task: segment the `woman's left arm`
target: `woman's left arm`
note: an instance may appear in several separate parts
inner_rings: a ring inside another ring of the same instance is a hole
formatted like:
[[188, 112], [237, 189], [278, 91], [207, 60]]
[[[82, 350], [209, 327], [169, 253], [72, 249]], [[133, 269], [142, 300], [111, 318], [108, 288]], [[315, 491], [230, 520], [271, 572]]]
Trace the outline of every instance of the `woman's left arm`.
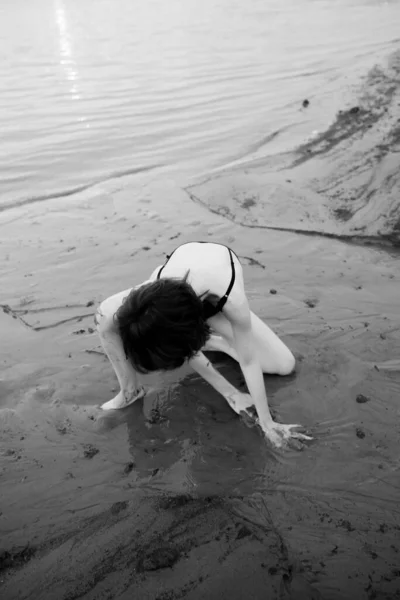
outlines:
[[260, 425], [265, 433], [274, 425], [269, 407], [264, 381], [262, 369], [257, 355], [255, 342], [253, 336], [251, 320], [251, 314], [247, 299], [244, 293], [239, 298], [230, 300], [224, 310], [224, 314], [231, 324], [234, 338], [234, 344], [238, 357], [239, 363], [245, 379], [249, 393], [255, 405], [259, 419]]
[[262, 369], [256, 351], [256, 347], [253, 337], [251, 318], [251, 314], [247, 299], [244, 293], [239, 291], [239, 295], [232, 297], [223, 312], [230, 322], [233, 331], [234, 343], [240, 365], [251, 397], [255, 405], [259, 419], [259, 423], [266, 437], [277, 447], [281, 446], [291, 438], [296, 438], [302, 440], [311, 440], [312, 438], [302, 433], [294, 431], [300, 425], [287, 425], [274, 422], [271, 416], [265, 388]]

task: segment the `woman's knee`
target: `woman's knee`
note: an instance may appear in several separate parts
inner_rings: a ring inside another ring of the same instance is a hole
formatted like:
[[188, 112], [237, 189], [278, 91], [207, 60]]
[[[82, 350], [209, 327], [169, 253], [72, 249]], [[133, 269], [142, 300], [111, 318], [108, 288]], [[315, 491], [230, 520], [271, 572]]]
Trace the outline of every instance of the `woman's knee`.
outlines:
[[296, 365], [296, 361], [294, 356], [289, 349], [281, 359], [280, 359], [278, 367], [277, 374], [284, 376], [293, 373]]

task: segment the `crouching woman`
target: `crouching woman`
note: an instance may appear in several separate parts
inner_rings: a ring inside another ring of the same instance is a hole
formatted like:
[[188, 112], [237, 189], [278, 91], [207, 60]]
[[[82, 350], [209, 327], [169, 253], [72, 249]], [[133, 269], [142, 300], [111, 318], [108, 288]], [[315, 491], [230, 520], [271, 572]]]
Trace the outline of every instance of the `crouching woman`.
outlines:
[[[121, 389], [114, 398], [102, 405], [103, 410], [124, 408], [145, 394], [140, 382], [140, 374], [177, 369], [186, 362], [223, 396], [236, 413], [247, 412], [250, 407], [255, 406], [259, 424], [268, 440], [278, 448], [291, 438], [312, 439], [296, 430], [300, 426], [275, 423], [271, 417], [262, 373], [288, 375], [294, 370], [295, 360], [291, 352], [275, 333], [250, 310], [244, 287], [242, 266], [236, 254], [225, 245], [208, 242], [191, 242], [179, 246], [167, 259], [164, 265], [157, 267], [148, 280], [139, 285], [116, 294], [102, 302], [96, 313], [96, 324], [103, 347], [114, 368]], [[240, 392], [219, 373], [204, 354], [204, 350], [224, 352], [239, 363], [250, 394]]]

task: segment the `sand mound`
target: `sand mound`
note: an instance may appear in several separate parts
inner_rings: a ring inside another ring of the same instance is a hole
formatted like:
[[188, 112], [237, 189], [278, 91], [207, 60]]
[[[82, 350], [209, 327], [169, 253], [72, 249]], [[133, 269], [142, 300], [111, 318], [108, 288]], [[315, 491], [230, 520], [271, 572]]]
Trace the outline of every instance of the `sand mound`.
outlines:
[[399, 163], [400, 139], [400, 53], [394, 53], [385, 69], [374, 67], [368, 74], [360, 87], [355, 104], [338, 113], [332, 125], [289, 155], [282, 156], [281, 166], [258, 163], [205, 180], [186, 189], [193, 200], [200, 202], [211, 210], [245, 226], [311, 232], [337, 237], [379, 238], [400, 246], [400, 176]]

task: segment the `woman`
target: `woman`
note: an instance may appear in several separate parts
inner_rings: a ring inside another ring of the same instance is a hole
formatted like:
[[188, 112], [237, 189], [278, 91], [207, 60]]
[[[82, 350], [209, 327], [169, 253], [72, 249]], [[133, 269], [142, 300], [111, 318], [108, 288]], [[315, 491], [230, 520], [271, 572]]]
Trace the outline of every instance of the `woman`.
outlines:
[[[102, 302], [96, 314], [96, 323], [103, 347], [115, 370], [121, 390], [113, 399], [102, 405], [103, 410], [124, 408], [145, 394], [140, 385], [140, 373], [178, 368], [186, 361], [225, 398], [234, 411], [239, 414], [255, 405], [260, 427], [272, 444], [278, 447], [291, 438], [312, 439], [294, 430], [298, 425], [284, 425], [273, 421], [269, 409], [262, 372], [287, 376], [294, 370], [295, 360], [291, 352], [275, 334], [250, 310], [244, 287], [242, 267], [238, 258], [231, 249], [221, 244], [206, 242], [190, 242], [180, 246], [168, 257], [164, 265], [157, 267], [149, 279], [140, 285], [114, 295]], [[221, 351], [238, 360], [250, 394], [241, 393], [221, 375], [204, 355], [202, 350]]]

